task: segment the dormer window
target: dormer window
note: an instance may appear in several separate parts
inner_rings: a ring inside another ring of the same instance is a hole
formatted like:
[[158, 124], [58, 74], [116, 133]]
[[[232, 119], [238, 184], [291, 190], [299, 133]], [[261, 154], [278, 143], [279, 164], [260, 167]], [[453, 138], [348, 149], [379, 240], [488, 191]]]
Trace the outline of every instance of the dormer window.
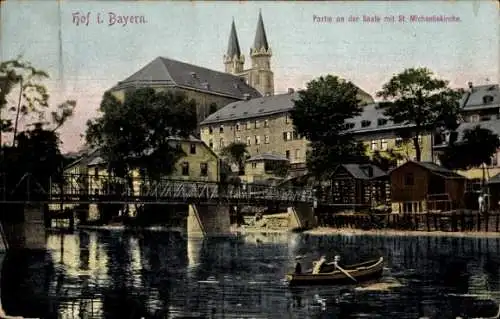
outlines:
[[493, 96], [489, 95], [485, 95], [484, 97], [483, 95], [483, 104], [488, 104], [492, 103], [494, 99]]
[[372, 121], [367, 120], [363, 120], [361, 123], [361, 126], [364, 128], [370, 126], [371, 122]]
[[383, 126], [387, 124], [387, 119], [383, 118], [379, 118], [377, 121], [377, 125], [379, 126]]

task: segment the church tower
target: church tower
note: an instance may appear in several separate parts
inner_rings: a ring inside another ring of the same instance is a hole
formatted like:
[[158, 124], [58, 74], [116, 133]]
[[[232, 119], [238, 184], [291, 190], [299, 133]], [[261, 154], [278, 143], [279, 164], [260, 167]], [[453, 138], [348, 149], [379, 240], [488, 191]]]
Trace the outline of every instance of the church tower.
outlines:
[[248, 75], [248, 83], [260, 92], [263, 96], [274, 95], [274, 76], [271, 70], [270, 61], [272, 54], [271, 48], [270, 48], [268, 43], [263, 21], [261, 12], [259, 10], [259, 14], [256, 32], [253, 46], [250, 50], [251, 63], [252, 65]]
[[244, 57], [241, 52], [237, 35], [235, 25], [234, 18], [231, 27], [230, 35], [229, 39], [227, 52], [224, 56], [225, 73], [238, 74], [243, 72], [244, 61]]

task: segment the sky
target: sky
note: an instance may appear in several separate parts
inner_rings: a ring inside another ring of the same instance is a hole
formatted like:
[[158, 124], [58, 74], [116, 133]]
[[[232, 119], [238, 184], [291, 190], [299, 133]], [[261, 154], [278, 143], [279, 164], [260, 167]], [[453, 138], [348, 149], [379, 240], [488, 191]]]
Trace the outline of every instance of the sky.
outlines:
[[[410, 67], [428, 67], [439, 77], [450, 81], [451, 87], [466, 87], [469, 80], [475, 84], [498, 83], [500, 71], [500, 47], [499, 8], [497, 2], [486, 0], [442, 1], [403, 1], [399, 2], [367, 1], [304, 2], [286, 1], [208, 1], [204, 2], [186, 1], [13, 1], [1, 3], [0, 22], [0, 59], [4, 61], [20, 55], [36, 67], [47, 71], [52, 78], [44, 82], [50, 91], [52, 105], [68, 99], [77, 99], [77, 109], [72, 119], [60, 130], [63, 151], [76, 151], [82, 144], [87, 120], [95, 117], [104, 91], [134, 73], [157, 57], [162, 56], [222, 71], [224, 67], [222, 58], [227, 49], [230, 27], [234, 18], [241, 48], [246, 60], [245, 68], [250, 63], [249, 51], [254, 39], [259, 11], [261, 9], [269, 44], [273, 53], [271, 64], [275, 78], [275, 93], [284, 93], [289, 88], [304, 88], [307, 82], [322, 75], [333, 74], [351, 81], [373, 96], [391, 76]], [[457, 22], [408, 22], [410, 15], [439, 15], [459, 17]], [[114, 16], [137, 16], [137, 23], [109, 25], [111, 12]], [[381, 22], [363, 22], [363, 16], [380, 16]], [[89, 22], [77, 25], [76, 16], [90, 17]], [[349, 16], [359, 16], [359, 22], [350, 21]], [[389, 22], [383, 18], [395, 16], [395, 22]], [[344, 17], [344, 22], [336, 22], [338, 17]], [[405, 17], [405, 22], [399, 22], [400, 15]], [[97, 23], [99, 14], [102, 23]]]

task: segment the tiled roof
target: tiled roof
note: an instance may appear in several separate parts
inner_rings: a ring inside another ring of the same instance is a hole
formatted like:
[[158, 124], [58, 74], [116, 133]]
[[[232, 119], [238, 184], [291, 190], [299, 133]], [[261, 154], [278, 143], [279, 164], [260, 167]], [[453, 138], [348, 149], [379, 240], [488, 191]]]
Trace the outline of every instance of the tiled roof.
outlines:
[[477, 122], [467, 122], [461, 123], [459, 127], [456, 130], [457, 134], [458, 132], [457, 138], [457, 142], [461, 141], [463, 139], [465, 130], [469, 130], [472, 129], [479, 125], [482, 128], [488, 129], [497, 134], [500, 135], [500, 119], [495, 119], [493, 120]]
[[163, 57], [158, 57], [152, 61], [135, 73], [123, 81], [119, 82], [112, 90], [117, 90], [136, 87], [153, 86], [183, 87], [185, 88], [203, 91], [213, 94], [217, 94], [239, 99], [244, 99], [246, 94], [253, 98], [262, 96], [257, 90], [246, 84], [243, 78], [227, 73], [217, 71], [183, 62]]
[[202, 120], [201, 125], [235, 120], [252, 118], [257, 117], [286, 112], [294, 108], [294, 104], [293, 100], [298, 97], [298, 93], [294, 93], [292, 94], [284, 94], [268, 96], [253, 99], [244, 101], [239, 101], [231, 103], [212, 114], [203, 121]]
[[265, 160], [284, 161], [290, 161], [285, 157], [277, 154], [267, 153], [261, 153], [263, 154], [258, 154], [249, 158], [247, 161], [248, 162]]
[[500, 89], [498, 84], [491, 84], [487, 85], [474, 86], [472, 89], [472, 92], [467, 92], [464, 97], [462, 101], [464, 110], [473, 110], [492, 107], [500, 107]]
[[[362, 180], [375, 179], [384, 176], [386, 176], [386, 173], [380, 169], [380, 168], [375, 165], [371, 164], [342, 164], [338, 166], [340, 167], [338, 168], [343, 167], [353, 178]], [[368, 172], [368, 168], [372, 170], [372, 176], [369, 176]]]

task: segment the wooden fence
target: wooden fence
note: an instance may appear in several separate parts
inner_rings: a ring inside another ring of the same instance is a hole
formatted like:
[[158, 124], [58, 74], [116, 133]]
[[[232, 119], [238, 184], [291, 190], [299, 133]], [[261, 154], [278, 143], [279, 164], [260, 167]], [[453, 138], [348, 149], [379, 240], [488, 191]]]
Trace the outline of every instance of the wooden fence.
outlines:
[[500, 212], [480, 213], [472, 211], [460, 210], [461, 211], [442, 212], [436, 213], [432, 212], [428, 212], [408, 214], [335, 214], [323, 222], [323, 226], [331, 226], [337, 228], [355, 228], [368, 230], [371, 229], [388, 229], [403, 230], [426, 231], [470, 232], [472, 231], [479, 232], [500, 232]]

